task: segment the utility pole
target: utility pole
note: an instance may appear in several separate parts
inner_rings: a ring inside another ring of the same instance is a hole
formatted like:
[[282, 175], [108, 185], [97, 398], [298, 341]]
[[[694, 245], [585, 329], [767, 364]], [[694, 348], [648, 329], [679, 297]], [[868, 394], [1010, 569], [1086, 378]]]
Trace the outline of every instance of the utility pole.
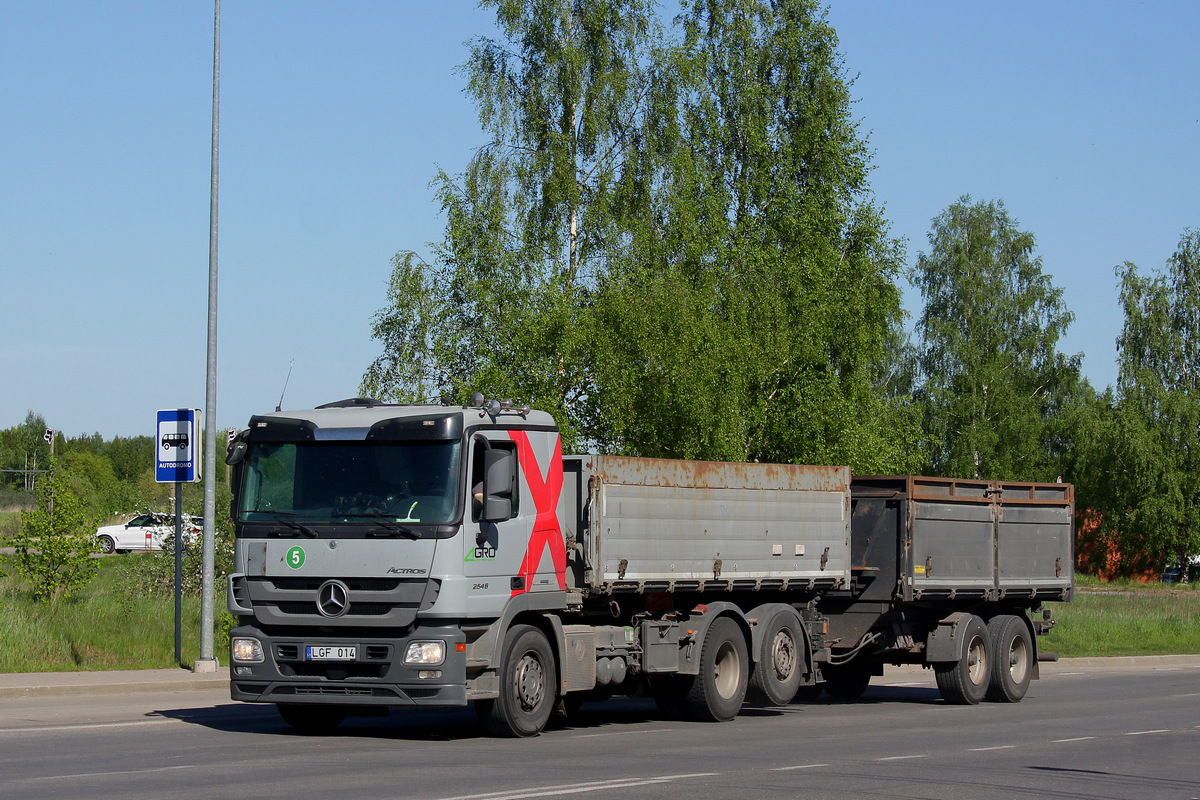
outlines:
[[193, 671], [199, 673], [216, 672], [218, 664], [214, 656], [215, 508], [216, 420], [217, 276], [218, 190], [219, 161], [218, 154], [219, 130], [220, 0], [215, 0], [214, 23], [213, 100], [211, 142], [210, 215], [209, 248], [207, 346], [203, 486], [203, 515], [202, 586], [201, 609], [201, 657], [194, 662]]

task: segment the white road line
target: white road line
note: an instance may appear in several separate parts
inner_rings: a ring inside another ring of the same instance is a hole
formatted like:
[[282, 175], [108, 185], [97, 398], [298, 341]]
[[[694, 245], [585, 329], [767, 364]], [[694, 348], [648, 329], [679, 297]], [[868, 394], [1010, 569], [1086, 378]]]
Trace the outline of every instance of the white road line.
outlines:
[[1196, 697], [1200, 696], [1200, 693], [1190, 693], [1186, 694], [1171, 695], [1170, 698], [1187, 698]]
[[907, 755], [905, 756], [895, 756], [876, 759], [877, 762], [881, 762], [927, 758], [927, 755]]
[[804, 765], [799, 765], [775, 768], [772, 768], [772, 771], [787, 771], [809, 769], [825, 767], [830, 766], [827, 764], [808, 764]]
[[998, 746], [979, 748], [971, 748], [969, 752], [983, 752], [999, 750], [1016, 749], [1016, 745], [1007, 745], [1005, 746]]
[[922, 681], [916, 681], [914, 682], [892, 683], [880, 684], [880, 686], [893, 687], [920, 687], [929, 685], [928, 682]]
[[197, 765], [179, 765], [175, 766], [116, 771], [70, 774], [51, 776], [42, 776], [32, 779], [39, 781], [61, 780], [66, 779], [89, 778], [110, 776], [154, 773], [193, 768]]
[[90, 723], [28, 727], [0, 728], [0, 734], [14, 733], [23, 734], [42, 732], [54, 732], [127, 727], [146, 726], [168, 724], [176, 724], [183, 721], [178, 719], [165, 719], [159, 719], [104, 723]]
[[595, 738], [630, 735], [636, 735], [656, 733], [664, 733], [671, 732], [671, 729], [651, 729], [649, 730], [627, 731], [593, 734], [581, 734], [572, 736], [569, 738]]
[[441, 798], [439, 800], [520, 800], [541, 797], [644, 786], [667, 783], [677, 780], [716, 776], [720, 773], [693, 773], [687, 774], [660, 776], [648, 778], [638, 778], [616, 779], [552, 786], [534, 787], [523, 790], [514, 790]]
[[1051, 743], [1070, 743], [1084, 741], [1094, 740], [1098, 737], [1090, 736], [1084, 736], [1086, 737], [1067, 738], [1063, 739], [1055, 740]]
[[1171, 731], [1168, 729], [1157, 729], [1155, 730], [1147, 730], [1143, 731], [1129, 732], [1123, 735], [1131, 736], [1148, 735], [1154, 734], [1167, 733]]

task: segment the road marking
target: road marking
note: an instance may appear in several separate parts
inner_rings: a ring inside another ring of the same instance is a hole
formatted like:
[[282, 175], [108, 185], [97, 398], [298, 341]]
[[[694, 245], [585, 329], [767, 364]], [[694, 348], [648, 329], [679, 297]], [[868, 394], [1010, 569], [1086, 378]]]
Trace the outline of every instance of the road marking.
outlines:
[[110, 776], [154, 773], [193, 768], [197, 765], [179, 765], [173, 766], [127, 770], [70, 774], [51, 776], [41, 776], [33, 779], [40, 781], [100, 777]]
[[927, 681], [917, 681], [913, 682], [879, 684], [881, 686], [892, 687], [921, 687], [929, 685]]
[[971, 748], [969, 752], [983, 752], [999, 750], [1014, 749], [1017, 747], [1013, 745], [1008, 745], [1004, 746], [998, 746], [979, 748]]
[[1171, 695], [1170, 698], [1187, 698], [1200, 696], [1200, 693], [1190, 693], [1186, 694]]
[[0, 734], [13, 733], [26, 734], [40, 732], [55, 732], [79, 730], [101, 729], [157, 725], [166, 724], [175, 724], [183, 721], [178, 719], [155, 719], [124, 722], [102, 723], [91, 723], [29, 727], [0, 728]]
[[645, 778], [614, 779], [553, 786], [536, 787], [524, 790], [513, 790], [440, 798], [440, 800], [521, 800], [525, 798], [532, 798], [636, 787], [667, 783], [679, 780], [715, 776], [719, 773], [693, 773]]
[[583, 734], [575, 735], [569, 738], [594, 738], [629, 735], [637, 735], [655, 733], [666, 733], [671, 732], [671, 729], [649, 729], [651, 730], [628, 731], [593, 734]]
[[1090, 736], [1085, 737], [1067, 738], [1065, 739], [1053, 740], [1052, 743], [1070, 743], [1084, 741], [1094, 740], [1098, 737]]
[[1154, 734], [1167, 733], [1171, 731], [1168, 729], [1157, 729], [1155, 730], [1147, 730], [1143, 731], [1129, 732], [1123, 735], [1131, 736], [1148, 735]]
[[881, 762], [927, 758], [927, 755], [907, 755], [905, 756], [895, 756], [876, 759], [877, 762]]
[[772, 771], [787, 771], [808, 769], [825, 767], [830, 766], [827, 764], [808, 764], [804, 765], [799, 765], [775, 768], [772, 768]]

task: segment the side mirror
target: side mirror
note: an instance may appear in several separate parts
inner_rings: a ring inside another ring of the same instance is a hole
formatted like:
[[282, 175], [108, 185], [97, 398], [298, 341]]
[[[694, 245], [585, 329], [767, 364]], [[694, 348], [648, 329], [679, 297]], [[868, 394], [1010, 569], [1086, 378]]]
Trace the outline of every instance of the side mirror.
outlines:
[[484, 494], [481, 518], [484, 522], [497, 522], [507, 520], [512, 517], [513, 499], [516, 489], [517, 473], [515, 452], [493, 448], [484, 452]]
[[246, 442], [242, 441], [236, 441], [229, 446], [225, 462], [228, 465], [235, 465], [243, 461], [248, 449]]

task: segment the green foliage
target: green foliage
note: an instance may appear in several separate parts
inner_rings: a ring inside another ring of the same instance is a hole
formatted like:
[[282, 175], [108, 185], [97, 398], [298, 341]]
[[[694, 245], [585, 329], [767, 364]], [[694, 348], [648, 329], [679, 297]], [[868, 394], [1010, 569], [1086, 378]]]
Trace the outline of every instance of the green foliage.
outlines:
[[1179, 564], [1200, 551], [1200, 232], [1186, 230], [1164, 273], [1145, 277], [1129, 262], [1117, 269], [1126, 321], [1118, 343], [1120, 368], [1119, 397], [1108, 412], [1103, 449], [1096, 455], [1092, 469], [1106, 478], [1096, 504], [1103, 517], [1102, 526], [1129, 557], [1139, 553], [1149, 555], [1159, 568], [1169, 563]]
[[1012, 480], [1054, 480], [1061, 464], [1052, 421], [1080, 389], [1080, 355], [1064, 356], [1056, 347], [1073, 318], [1034, 252], [1035, 240], [1031, 233], [1020, 230], [1000, 201], [974, 203], [965, 195], [935, 219], [929, 237], [930, 251], [919, 255], [915, 279], [925, 303], [918, 329], [923, 339], [919, 365], [924, 379], [919, 394], [925, 409], [926, 431], [937, 444], [931, 467], [937, 475]]
[[34, 598], [40, 601], [53, 600], [69, 597], [89, 582], [96, 572], [96, 562], [91, 557], [94, 547], [95, 522], [73, 490], [74, 476], [55, 459], [51, 459], [48, 476], [39, 481], [37, 488], [37, 507], [21, 512], [21, 523], [18, 532], [5, 540], [5, 544], [14, 549], [11, 562], [17, 573], [29, 583]]
[[[11, 470], [26, 470], [45, 469], [49, 461], [50, 447], [43, 437], [46, 429], [45, 418], [29, 410], [23, 423], [12, 428], [0, 430], [0, 469]], [[33, 491], [35, 473], [24, 474], [12, 472], [0, 472], [0, 487], [13, 491]]]
[[396, 257], [386, 306], [376, 315], [373, 333], [384, 349], [363, 378], [363, 393], [399, 400], [467, 397], [473, 391], [522, 399], [557, 415], [568, 448], [734, 460], [830, 461], [869, 471], [899, 471], [920, 463], [921, 441], [916, 417], [876, 385], [886, 373], [901, 319], [896, 278], [903, 254], [868, 195], [869, 149], [850, 116], [850, 89], [833, 31], [812, 1], [693, 3], [684, 12], [681, 41], [664, 40], [648, 2], [494, 1], [504, 41], [477, 40], [464, 69], [484, 127], [492, 138], [458, 179], [441, 172], [434, 183], [448, 226], [431, 265], [409, 251]]
[[718, 459], [850, 464], [857, 472], [903, 471], [919, 464], [921, 449], [917, 420], [875, 386], [902, 318], [896, 280], [903, 255], [868, 193], [869, 150], [850, 115], [850, 83], [837, 50], [837, 38], [813, 2], [699, 2], [688, 4], [683, 17], [684, 37], [658, 82], [660, 96], [674, 86], [674, 118], [659, 142], [662, 173], [650, 217], [633, 228], [631, 246], [616, 256], [596, 303], [595, 351], [601, 446], [648, 455]]

